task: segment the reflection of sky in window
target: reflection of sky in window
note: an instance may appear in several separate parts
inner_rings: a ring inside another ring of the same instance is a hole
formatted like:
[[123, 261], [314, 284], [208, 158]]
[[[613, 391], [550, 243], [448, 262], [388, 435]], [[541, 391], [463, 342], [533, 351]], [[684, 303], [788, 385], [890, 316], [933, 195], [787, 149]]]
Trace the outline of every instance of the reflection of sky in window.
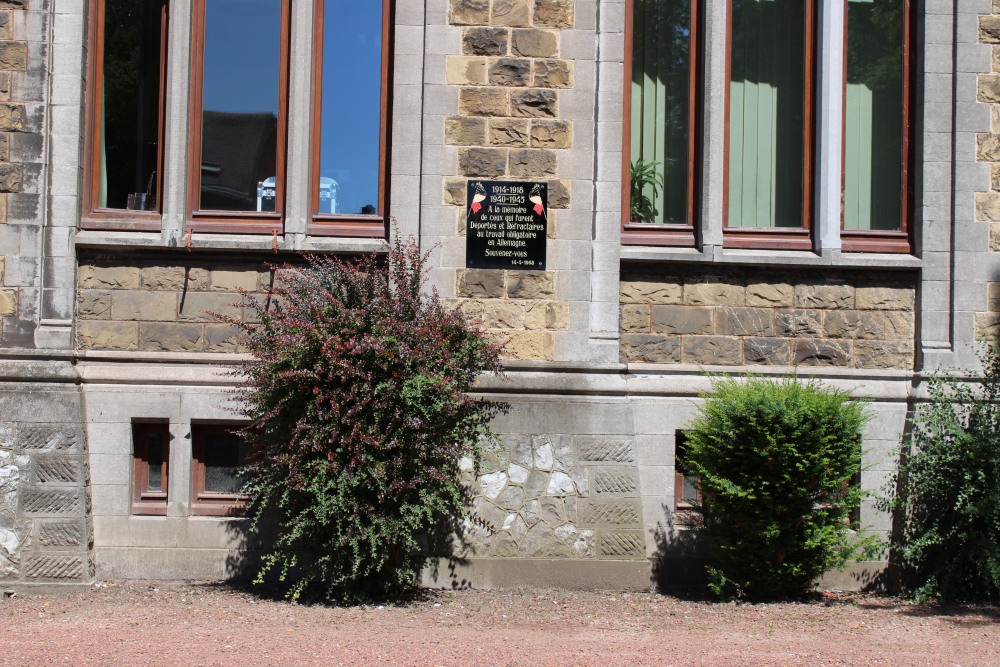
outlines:
[[320, 159], [320, 176], [334, 179], [339, 185], [337, 213], [359, 213], [367, 204], [377, 208], [379, 185], [379, 135], [380, 123], [382, 2], [374, 0], [326, 0], [324, 12], [321, 154]]
[[204, 75], [204, 109], [233, 112], [278, 112], [278, 85], [281, 9], [281, 0], [207, 0]]

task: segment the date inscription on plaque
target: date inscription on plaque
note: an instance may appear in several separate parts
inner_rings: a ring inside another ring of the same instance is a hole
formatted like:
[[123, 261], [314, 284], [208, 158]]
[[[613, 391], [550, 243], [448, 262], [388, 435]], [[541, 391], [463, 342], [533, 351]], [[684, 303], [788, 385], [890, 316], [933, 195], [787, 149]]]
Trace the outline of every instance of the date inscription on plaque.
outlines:
[[544, 270], [546, 261], [547, 215], [547, 183], [470, 180], [468, 184], [466, 225], [467, 247], [467, 268]]

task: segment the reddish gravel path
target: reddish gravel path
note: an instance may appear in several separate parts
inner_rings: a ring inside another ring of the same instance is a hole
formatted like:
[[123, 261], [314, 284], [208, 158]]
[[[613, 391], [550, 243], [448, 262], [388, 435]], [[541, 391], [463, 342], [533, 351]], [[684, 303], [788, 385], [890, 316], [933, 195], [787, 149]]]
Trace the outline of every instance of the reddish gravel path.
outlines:
[[392, 665], [449, 666], [524, 665], [534, 667], [600, 665], [871, 665], [1000, 666], [1000, 610], [987, 608], [937, 609], [890, 599], [844, 596], [809, 604], [730, 605], [683, 601], [658, 595], [552, 591], [471, 591], [431, 594], [428, 599], [399, 607], [323, 608], [262, 600], [244, 593], [210, 585], [124, 582], [73, 596], [22, 596], [0, 601], [0, 665], [178, 665], [193, 666]]

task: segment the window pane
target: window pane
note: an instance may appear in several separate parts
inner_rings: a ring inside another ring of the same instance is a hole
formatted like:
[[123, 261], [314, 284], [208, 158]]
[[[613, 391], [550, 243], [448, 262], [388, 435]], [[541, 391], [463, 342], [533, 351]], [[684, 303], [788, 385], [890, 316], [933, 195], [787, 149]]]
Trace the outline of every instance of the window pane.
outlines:
[[151, 433], [149, 436], [146, 461], [147, 467], [147, 491], [160, 492], [164, 490], [163, 485], [164, 439], [159, 433]]
[[729, 196], [728, 227], [802, 227], [803, 205], [805, 61], [806, 53], [804, 39], [806, 6], [804, 0], [732, 0], [732, 27], [729, 144]]
[[129, 208], [129, 195], [133, 195], [130, 208], [153, 210], [157, 208], [156, 176], [159, 146], [162, 1], [105, 0], [104, 7], [101, 118], [96, 119], [99, 126], [99, 165], [97, 206], [101, 208], [122, 209]]
[[[630, 220], [646, 222], [687, 223], [690, 149], [689, 139], [690, 135], [691, 0], [634, 0], [631, 111], [631, 158], [633, 165], [633, 188]], [[654, 187], [649, 178], [635, 177], [643, 168], [653, 171]]]
[[327, 0], [324, 5], [320, 150], [320, 176], [318, 185], [320, 196], [320, 213], [362, 214], [377, 214], [378, 210], [381, 107], [382, 0], [351, 1], [347, 0]]
[[850, 0], [848, 4], [847, 83], [845, 106], [845, 160], [844, 227], [849, 230], [902, 230], [903, 131], [904, 18], [905, 4], [902, 0]]
[[227, 433], [216, 433], [206, 436], [204, 453], [205, 477], [205, 492], [233, 494], [238, 493], [242, 485], [236, 473], [237, 469], [244, 463], [249, 448], [238, 435]]
[[204, 210], [245, 211], [274, 210], [274, 197], [258, 198], [258, 188], [274, 184], [264, 182], [277, 176], [277, 152], [281, 18], [281, 0], [206, 0], [200, 208]]

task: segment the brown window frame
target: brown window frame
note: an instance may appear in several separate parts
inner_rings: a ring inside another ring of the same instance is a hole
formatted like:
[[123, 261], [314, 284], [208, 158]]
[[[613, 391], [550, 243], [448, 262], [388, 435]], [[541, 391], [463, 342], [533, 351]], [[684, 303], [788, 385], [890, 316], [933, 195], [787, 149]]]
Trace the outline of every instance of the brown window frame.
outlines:
[[[915, 49], [911, 48], [917, 3], [910, 0], [904, 0], [903, 53], [903, 117], [901, 193], [901, 227], [899, 231], [877, 230], [844, 230], [845, 215], [842, 204], [841, 211], [840, 229], [842, 250], [848, 252], [912, 253], [912, 228], [913, 156], [911, 148], [916, 142], [913, 112], [916, 108], [915, 87], [912, 82], [916, 66]], [[845, 105], [842, 115], [842, 155], [841, 192], [846, 186], [846, 136], [847, 116], [846, 111], [848, 23], [848, 0], [844, 0], [843, 98]]]
[[97, 207], [100, 169], [98, 148], [101, 140], [100, 118], [103, 105], [103, 73], [105, 0], [88, 0], [90, 23], [88, 27], [88, 40], [90, 56], [86, 71], [90, 81], [87, 110], [85, 116], [85, 135], [84, 162], [87, 174], [82, 191], [82, 212], [80, 224], [81, 229], [108, 230], [160, 231], [162, 226], [163, 157], [163, 143], [165, 131], [167, 44], [169, 13], [169, 0], [161, 0], [161, 13], [159, 104], [159, 115], [157, 149], [157, 176], [156, 180], [157, 206], [156, 211], [143, 211]]
[[211, 424], [197, 423], [191, 425], [192, 451], [192, 470], [191, 509], [193, 515], [214, 516], [231, 516], [240, 517], [244, 515], [247, 495], [238, 493], [218, 493], [205, 491], [205, 453], [210, 444], [208, 440], [211, 436], [221, 434], [231, 434], [240, 425], [230, 424]]
[[319, 214], [319, 188], [322, 111], [323, 56], [324, 38], [323, 32], [325, 0], [314, 0], [313, 37], [312, 87], [310, 136], [311, 158], [309, 175], [310, 211], [309, 234], [319, 236], [386, 238], [388, 233], [389, 165], [391, 91], [394, 0], [382, 0], [382, 20], [379, 166], [380, 180], [378, 196], [378, 212], [374, 215], [352, 214]]
[[[132, 515], [140, 515], [165, 516], [167, 510], [169, 478], [170, 435], [168, 422], [134, 422], [132, 426], [133, 455], [132, 478]], [[154, 432], [162, 436], [162, 461], [161, 465], [162, 491], [149, 491], [148, 463], [151, 444], [150, 437]]]
[[630, 175], [631, 167], [631, 103], [632, 57], [634, 45], [634, 0], [625, 0], [625, 41], [622, 134], [621, 241], [622, 245], [639, 245], [693, 247], [697, 246], [697, 233], [699, 217], [697, 213], [698, 197], [701, 185], [701, 160], [697, 152], [701, 142], [702, 121], [701, 116], [702, 105], [701, 92], [703, 57], [702, 52], [702, 10], [703, 0], [691, 0], [689, 92], [689, 122], [688, 141], [689, 145], [687, 199], [687, 222], [683, 224], [634, 222], [630, 221], [631, 199]]
[[812, 226], [814, 199], [813, 191], [815, 112], [814, 104], [817, 66], [816, 57], [816, 28], [817, 0], [805, 0], [804, 84], [803, 173], [803, 197], [802, 228], [776, 228], [728, 227], [729, 201], [730, 109], [733, 17], [732, 0], [728, 0], [725, 91], [725, 115], [723, 205], [723, 246], [729, 248], [796, 250], [813, 250]]
[[188, 212], [187, 229], [194, 232], [269, 234], [282, 232], [284, 220], [284, 198], [286, 187], [287, 144], [290, 26], [290, 0], [281, 0], [281, 12], [279, 54], [278, 126], [277, 130], [275, 212], [205, 210], [200, 208], [202, 134], [206, 3], [211, 0], [193, 0], [191, 29], [190, 106], [188, 129]]
[[[682, 431], [677, 431], [675, 435], [675, 448], [674, 507], [674, 513], [681, 513], [696, 514], [695, 505], [689, 502], [684, 496], [684, 486], [685, 478], [693, 476], [685, 472], [683, 461], [686, 450], [686, 434]], [[702, 503], [700, 484], [696, 484], [696, 503]]]

